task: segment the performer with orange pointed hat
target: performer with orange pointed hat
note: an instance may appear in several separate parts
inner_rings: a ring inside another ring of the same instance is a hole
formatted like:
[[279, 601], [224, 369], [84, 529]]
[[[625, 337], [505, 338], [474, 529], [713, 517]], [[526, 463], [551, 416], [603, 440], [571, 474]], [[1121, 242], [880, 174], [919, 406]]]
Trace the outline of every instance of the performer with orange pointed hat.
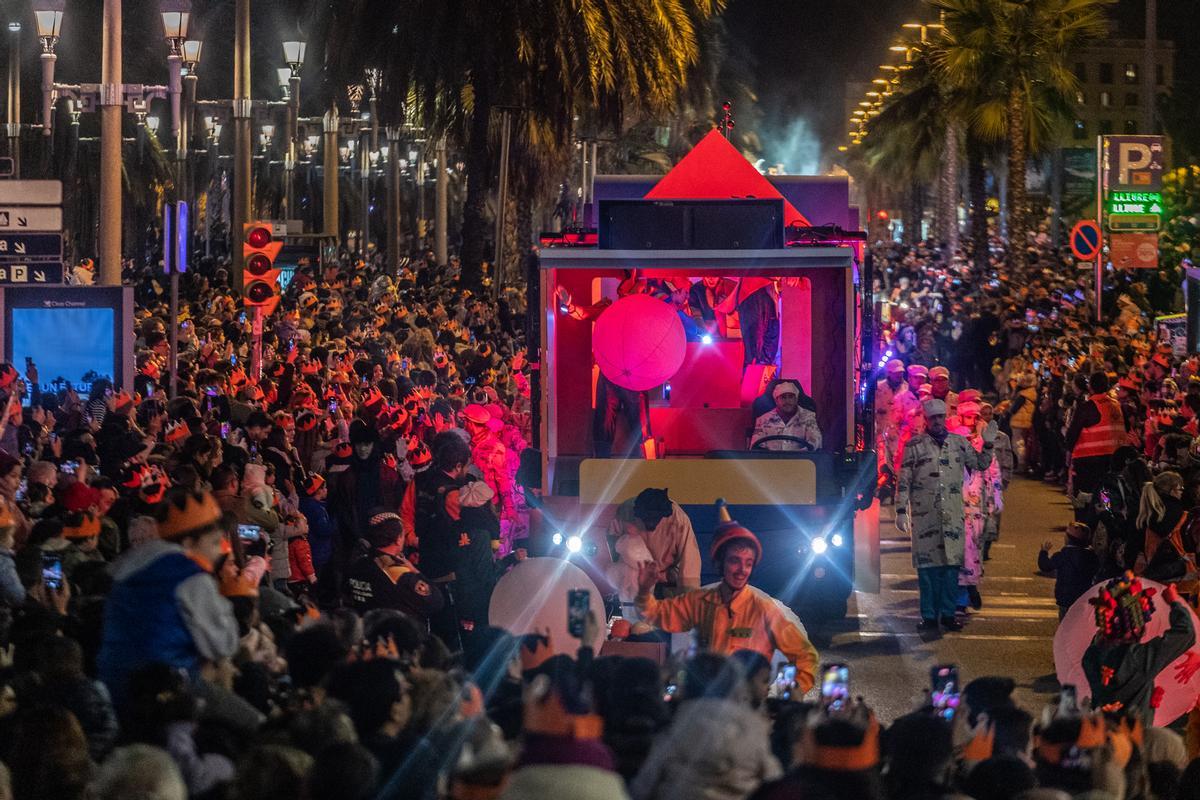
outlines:
[[796, 668], [796, 683], [801, 695], [813, 686], [818, 665], [818, 655], [799, 619], [779, 601], [749, 584], [752, 571], [762, 557], [762, 546], [755, 535], [732, 519], [723, 501], [718, 501], [719, 522], [710, 550], [710, 556], [721, 574], [721, 581], [668, 599], [658, 600], [652, 594], [659, 575], [655, 563], [644, 565], [640, 571], [637, 608], [644, 621], [668, 632], [679, 633], [697, 630], [701, 649], [725, 655], [741, 650], [754, 650], [770, 660], [778, 649]]

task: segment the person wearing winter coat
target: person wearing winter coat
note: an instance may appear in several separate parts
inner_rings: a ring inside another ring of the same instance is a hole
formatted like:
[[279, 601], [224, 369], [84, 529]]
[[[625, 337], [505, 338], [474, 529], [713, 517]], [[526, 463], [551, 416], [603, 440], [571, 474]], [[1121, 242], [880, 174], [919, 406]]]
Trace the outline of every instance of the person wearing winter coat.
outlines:
[[1098, 555], [1089, 546], [1091, 533], [1083, 523], [1070, 523], [1066, 532], [1066, 545], [1051, 556], [1052, 543], [1048, 541], [1044, 543], [1038, 555], [1038, 568], [1041, 572], [1055, 574], [1055, 598], [1061, 620], [1071, 606], [1089, 590], [1100, 567]]
[[128, 692], [130, 676], [141, 667], [156, 661], [184, 671], [195, 681], [206, 664], [217, 664], [231, 658], [238, 648], [238, 627], [229, 602], [220, 596], [212, 569], [222, 550], [221, 510], [210, 494], [177, 489], [168, 493], [157, 520], [158, 539], [127, 550], [111, 567], [114, 585], [106, 602], [101, 646], [97, 659], [97, 671], [119, 710]]
[[968, 471], [984, 471], [992, 462], [996, 423], [991, 421], [981, 432], [981, 447], [978, 452], [967, 438], [950, 432], [946, 425], [947, 405], [941, 400], [929, 399], [923, 405], [927, 431], [912, 438], [905, 447], [896, 498], [896, 526], [901, 532], [911, 534], [913, 566], [917, 569], [922, 621], [917, 628], [922, 631], [938, 631], [939, 623], [950, 631], [961, 630], [962, 625], [955, 619], [959, 572], [965, 562], [965, 516], [963, 487]]
[[[644, 764], [629, 786], [633, 800], [742, 800], [763, 783], [781, 777], [782, 768], [770, 749], [771, 724], [767, 717], [752, 708], [743, 681], [731, 681], [729, 696], [704, 696], [683, 701], [668, 731], [656, 739]], [[725, 668], [740, 672], [734, 661], [728, 659]]]
[[326, 505], [328, 490], [325, 479], [320, 474], [312, 474], [308, 478], [303, 487], [299, 502], [299, 509], [308, 522], [308, 539], [313, 567], [319, 575], [331, 558], [337, 529]]
[[395, 609], [425, 621], [443, 609], [443, 594], [403, 556], [403, 531], [399, 514], [378, 507], [369, 519], [365, 538], [369, 550], [349, 565], [346, 575], [348, 595], [356, 611], [364, 613], [377, 609]]

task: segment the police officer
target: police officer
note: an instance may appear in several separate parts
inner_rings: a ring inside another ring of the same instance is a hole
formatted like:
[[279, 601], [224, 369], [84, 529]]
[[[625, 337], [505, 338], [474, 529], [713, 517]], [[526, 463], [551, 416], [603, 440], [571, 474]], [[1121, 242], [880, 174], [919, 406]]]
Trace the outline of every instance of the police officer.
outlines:
[[399, 610], [425, 621], [442, 610], [443, 597], [433, 586], [403, 555], [403, 529], [399, 515], [384, 508], [376, 508], [369, 518], [366, 535], [367, 552], [352, 562], [346, 573], [347, 588], [354, 608], [360, 613], [383, 608]]

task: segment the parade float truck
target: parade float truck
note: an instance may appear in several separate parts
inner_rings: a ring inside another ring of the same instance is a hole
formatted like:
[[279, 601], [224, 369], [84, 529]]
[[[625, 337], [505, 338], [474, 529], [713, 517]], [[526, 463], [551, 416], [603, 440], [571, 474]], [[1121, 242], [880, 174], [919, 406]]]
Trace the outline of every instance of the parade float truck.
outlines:
[[[718, 517], [714, 502], [722, 497], [734, 518], [757, 534], [765, 550], [752, 581], [811, 621], [844, 617], [852, 590], [879, 591], [878, 505], [874, 498], [876, 465], [863, 386], [874, 382], [869, 343], [869, 266], [863, 260], [863, 236], [856, 234], [857, 214], [849, 205], [845, 178], [777, 179], [777, 189], [716, 132], [703, 141], [666, 177], [598, 177], [591, 212], [596, 226], [564, 236], [544, 235], [538, 266], [540, 365], [538, 394], [541, 510], [531, 527], [532, 547], [539, 552], [556, 552], [594, 573], [613, 553], [608, 529], [618, 504], [647, 488], [666, 488], [691, 518], [704, 562], [703, 584], [719, 579], [706, 554]], [[625, 298], [633, 275], [644, 284], [663, 282], [682, 290], [704, 277], [721, 277], [743, 287], [771, 285], [780, 326], [780, 345], [773, 365], [747, 364], [736, 318], [718, 332], [692, 330], [675, 354], [656, 325], [625, 315], [617, 330], [639, 334], [614, 337], [611, 313]], [[611, 453], [631, 455], [599, 458], [592, 430], [602, 366], [625, 358], [630, 371], [668, 361], [660, 383], [637, 394], [648, 415], [650, 436], [620, 424]], [[774, 377], [795, 379], [811, 399], [822, 434], [821, 448], [778, 451], [750, 446], [756, 415], [775, 407], [768, 389]], [[571, 316], [561, 299], [568, 294], [576, 306], [606, 309], [591, 317]], [[815, 218], [835, 221], [820, 227], [810, 226], [796, 205]]]

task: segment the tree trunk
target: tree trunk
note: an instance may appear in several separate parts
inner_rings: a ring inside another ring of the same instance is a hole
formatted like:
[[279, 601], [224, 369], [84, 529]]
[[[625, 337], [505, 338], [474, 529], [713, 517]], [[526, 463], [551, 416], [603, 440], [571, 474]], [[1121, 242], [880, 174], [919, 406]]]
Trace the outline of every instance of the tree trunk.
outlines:
[[536, 240], [534, 236], [534, 202], [532, 196], [526, 196], [522, 193], [517, 196], [515, 217], [516, 221], [516, 245], [514, 254], [516, 258], [517, 269], [512, 273], [514, 276], [524, 274], [520, 271], [524, 268], [525, 261], [531, 253]]
[[1062, 225], [1064, 174], [1064, 154], [1062, 148], [1055, 148], [1049, 158], [1051, 202], [1052, 211], [1050, 233], [1052, 246], [1057, 249], [1062, 243]]
[[517, 202], [516, 192], [509, 192], [506, 201], [504, 230], [502, 234], [504, 238], [504, 262], [502, 271], [497, 271], [496, 275], [504, 275], [504, 285], [518, 285], [520, 281], [522, 259], [526, 251], [522, 250], [520, 245], [521, 239], [520, 229], [523, 219], [518, 213], [518, 208], [526, 204]]
[[925, 207], [924, 189], [920, 181], [914, 180], [910, 186], [904, 228], [904, 241], [909, 244], [915, 244], [922, 240], [922, 225]]
[[461, 259], [462, 263], [462, 284], [469, 287], [478, 287], [482, 276], [482, 263], [488, 258], [487, 243], [489, 226], [487, 221], [486, 206], [488, 196], [492, 188], [492, 166], [488, 136], [491, 107], [484, 97], [477, 93], [470, 126], [470, 135], [467, 144], [467, 188], [463, 214]]
[[977, 270], [984, 270], [988, 267], [989, 254], [986, 178], [983, 146], [976, 136], [968, 134], [966, 143], [967, 157], [968, 190], [970, 211], [971, 241], [972, 262]]
[[1008, 196], [1008, 247], [1010, 265], [1018, 269], [1024, 268], [1026, 262], [1027, 230], [1028, 223], [1026, 185], [1026, 165], [1027, 157], [1025, 133], [1025, 107], [1024, 98], [1019, 88], [1010, 89], [1007, 106], [1008, 126], [1008, 172], [1007, 176]]
[[953, 254], [959, 243], [958, 221], [959, 155], [961, 132], [961, 124], [955, 121], [946, 127], [941, 169], [939, 175], [938, 214], [938, 226], [937, 235], [940, 244], [944, 244], [949, 256]]

